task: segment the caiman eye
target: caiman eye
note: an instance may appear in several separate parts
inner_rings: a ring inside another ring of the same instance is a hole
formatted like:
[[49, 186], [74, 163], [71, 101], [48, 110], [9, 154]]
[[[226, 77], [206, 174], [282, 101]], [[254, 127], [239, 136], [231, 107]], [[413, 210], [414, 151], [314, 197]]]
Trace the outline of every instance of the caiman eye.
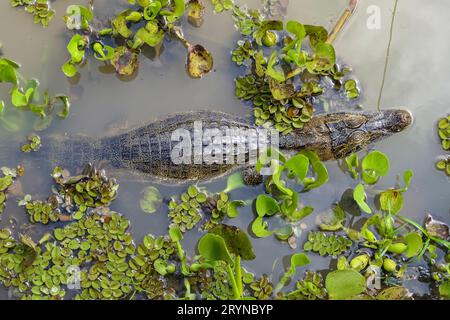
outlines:
[[352, 133], [351, 133], [348, 139], [348, 143], [355, 144], [360, 144], [364, 142], [365, 142], [366, 138], [366, 133], [365, 133], [362, 131], [356, 131]]
[[350, 119], [346, 122], [348, 127], [354, 129], [358, 128], [366, 122], [366, 119], [363, 117], [356, 117], [351, 119]]

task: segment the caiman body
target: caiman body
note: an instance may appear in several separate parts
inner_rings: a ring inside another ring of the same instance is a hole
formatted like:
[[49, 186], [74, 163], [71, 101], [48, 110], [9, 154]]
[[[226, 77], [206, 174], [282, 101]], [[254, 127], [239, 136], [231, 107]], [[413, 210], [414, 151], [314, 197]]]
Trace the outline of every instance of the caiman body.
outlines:
[[[182, 129], [194, 139], [194, 121], [201, 121], [203, 129], [216, 129], [216, 133], [226, 136], [230, 129], [256, 129], [250, 120], [219, 112], [209, 111], [201, 111], [174, 115], [122, 133], [98, 138], [82, 137], [56, 137], [44, 139], [44, 145], [38, 153], [50, 160], [52, 164], [67, 167], [81, 167], [88, 163], [103, 163], [107, 168], [128, 169], [151, 179], [179, 181], [192, 180], [208, 180], [248, 165], [248, 163], [229, 163], [225, 160], [220, 163], [197, 163], [193, 160], [196, 150], [192, 146], [192, 161], [187, 163], [174, 163], [172, 153], [176, 144], [173, 140], [173, 131]], [[286, 135], [279, 135], [279, 150], [290, 151], [311, 150], [316, 152], [323, 161], [339, 159], [359, 150], [371, 143], [401, 131], [410, 125], [412, 120], [410, 112], [403, 110], [388, 110], [377, 112], [360, 112], [323, 114], [315, 116], [301, 129], [297, 129]], [[234, 157], [238, 157], [240, 152], [245, 152], [244, 158], [248, 160], [248, 154], [259, 147], [246, 140], [246, 148], [242, 150], [235, 150]]]

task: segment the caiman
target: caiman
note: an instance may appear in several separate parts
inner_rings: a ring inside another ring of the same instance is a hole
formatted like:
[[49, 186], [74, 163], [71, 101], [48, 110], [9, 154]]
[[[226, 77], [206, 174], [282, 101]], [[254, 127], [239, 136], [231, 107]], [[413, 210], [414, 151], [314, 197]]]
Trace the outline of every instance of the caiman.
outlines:
[[[30, 157], [38, 157], [34, 160], [50, 160], [52, 166], [58, 165], [68, 168], [80, 168], [89, 163], [102, 163], [106, 169], [126, 169], [125, 172], [138, 174], [147, 180], [155, 179], [172, 183], [190, 180], [209, 180], [229, 173], [234, 170], [246, 168], [243, 172], [254, 174], [247, 163], [194, 163], [174, 163], [172, 155], [175, 144], [172, 134], [176, 129], [181, 129], [190, 135], [189, 142], [194, 142], [194, 122], [201, 120], [203, 129], [216, 129], [216, 132], [225, 136], [228, 128], [256, 129], [251, 120], [216, 111], [199, 111], [173, 115], [147, 124], [138, 128], [129, 130], [123, 133], [96, 138], [84, 137], [49, 136], [44, 138], [42, 149]], [[402, 131], [412, 123], [412, 117], [409, 111], [401, 109], [373, 112], [345, 112], [315, 115], [302, 129], [297, 129], [286, 135], [278, 136], [279, 149], [287, 153], [303, 150], [313, 150], [323, 161], [340, 159], [360, 150], [368, 145], [381, 139]], [[236, 157], [244, 153], [245, 159], [249, 159], [248, 154], [259, 146], [244, 140], [247, 148], [235, 150], [234, 154]], [[192, 145], [191, 156], [198, 156], [198, 150]], [[244, 175], [244, 180], [250, 183], [253, 177]]]

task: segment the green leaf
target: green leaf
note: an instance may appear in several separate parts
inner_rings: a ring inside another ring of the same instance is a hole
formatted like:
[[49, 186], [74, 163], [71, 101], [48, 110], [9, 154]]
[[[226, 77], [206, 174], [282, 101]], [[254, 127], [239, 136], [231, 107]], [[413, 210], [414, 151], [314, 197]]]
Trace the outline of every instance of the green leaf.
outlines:
[[318, 43], [315, 49], [316, 49], [315, 55], [312, 61], [306, 63], [306, 66], [309, 72], [314, 74], [316, 73], [325, 72], [331, 70], [334, 66], [336, 62], [336, 57], [334, 48], [331, 44], [325, 43]]
[[218, 235], [224, 240], [228, 249], [232, 254], [240, 256], [244, 260], [254, 260], [255, 256], [251, 242], [246, 233], [237, 227], [221, 224], [210, 230], [210, 233]]
[[227, 204], [227, 216], [230, 218], [236, 218], [239, 214], [238, 210], [236, 209], [239, 207], [241, 207], [245, 205], [245, 202], [241, 200], [234, 200], [236, 201], [232, 201]]
[[385, 176], [389, 171], [389, 161], [388, 157], [384, 154], [378, 151], [372, 151], [363, 159], [361, 164], [362, 168], [362, 175], [363, 181], [369, 184], [373, 184], [378, 181], [380, 177]]
[[273, 174], [272, 177], [273, 182], [277, 187], [279, 191], [289, 196], [289, 197], [293, 195], [293, 193], [294, 193], [292, 189], [285, 187], [285, 182], [281, 180], [281, 176], [283, 172], [284, 167], [281, 165], [277, 163]]
[[120, 35], [125, 38], [129, 38], [132, 34], [132, 30], [129, 29], [127, 25], [127, 16], [133, 11], [131, 10], [125, 10], [118, 14], [112, 21], [112, 25], [114, 32]]
[[78, 72], [77, 67], [70, 61], [72, 60], [68, 60], [67, 62], [62, 65], [61, 69], [66, 76], [70, 78], [70, 77], [74, 77], [77, 73]]
[[439, 287], [439, 293], [441, 297], [446, 298], [450, 298], [450, 280], [446, 280], [448, 281], [444, 281]]
[[10, 83], [14, 85], [18, 84], [17, 74], [15, 68], [13, 67], [8, 63], [4, 62], [4, 59], [0, 59], [0, 83], [4, 82], [5, 83]]
[[309, 158], [302, 154], [297, 154], [297, 155], [291, 158], [286, 162], [285, 161], [284, 167], [289, 170], [288, 176], [295, 175], [300, 181], [304, 181], [306, 177], [309, 170], [309, 165], [310, 163]]
[[291, 20], [287, 22], [286, 29], [289, 32], [295, 35], [296, 36], [296, 40], [298, 40], [302, 41], [306, 35], [306, 30], [304, 25], [296, 21]]
[[68, 44], [67, 46], [67, 50], [71, 56], [71, 62], [74, 64], [80, 63], [83, 59], [85, 54], [85, 50], [84, 49], [86, 45], [86, 41], [84, 37], [79, 34], [75, 34], [71, 39]]
[[272, 30], [279, 31], [283, 30], [283, 22], [278, 20], [266, 20], [262, 21], [260, 26], [255, 30], [253, 34], [253, 38], [254, 38], [256, 43], [260, 46], [262, 46], [262, 40], [266, 34], [267, 32]]
[[356, 296], [364, 291], [366, 287], [365, 278], [358, 272], [349, 268], [348, 270], [337, 270], [332, 272], [327, 275], [325, 282], [325, 286], [328, 292], [330, 300], [342, 300], [351, 298]]
[[363, 211], [367, 213], [371, 214], [372, 212], [371, 208], [369, 207], [365, 201], [366, 201], [366, 194], [364, 188], [365, 187], [361, 184], [358, 184], [355, 188], [353, 193], [353, 197], [356, 202]]
[[182, 240], [183, 238], [183, 236], [181, 230], [177, 227], [173, 227], [169, 229], [169, 233], [170, 237], [173, 242], [178, 242]]
[[326, 231], [335, 231], [340, 229], [343, 228], [343, 224], [342, 224], [345, 219], [345, 213], [343, 209], [338, 205], [334, 205], [331, 211], [330, 215], [324, 217], [320, 217], [321, 219], [320, 229]]
[[160, 192], [157, 188], [153, 186], [149, 186], [144, 189], [141, 193], [143, 194], [143, 198], [140, 200], [140, 204], [141, 210], [147, 213], [154, 213], [158, 210], [161, 205], [162, 201], [162, 196]]
[[201, 256], [208, 260], [213, 261], [223, 261], [231, 265], [233, 262], [224, 239], [220, 236], [212, 233], [208, 233], [203, 236], [200, 240], [198, 244], [198, 250]]
[[264, 221], [262, 217], [258, 216], [253, 222], [251, 226], [252, 230], [252, 231], [257, 237], [262, 238], [272, 235], [272, 231], [267, 230], [267, 222]]
[[358, 155], [356, 153], [352, 153], [352, 154], [346, 157], [345, 160], [348, 169], [352, 174], [354, 179], [356, 179], [358, 175], [357, 170], [359, 163]]
[[411, 232], [403, 237], [403, 240], [408, 247], [405, 253], [406, 258], [411, 258], [417, 256], [421, 251], [423, 247], [423, 244], [422, 235], [416, 232]]
[[304, 150], [299, 153], [305, 156], [309, 159], [312, 166], [313, 171], [316, 175], [316, 179], [304, 179], [305, 191], [311, 190], [311, 189], [319, 187], [327, 182], [329, 178], [328, 172], [326, 167], [314, 151]]
[[163, 40], [164, 36], [164, 31], [159, 29], [157, 23], [151, 21], [146, 24], [146, 26], [139, 29], [136, 33], [134, 37], [133, 49], [137, 48], [144, 43], [151, 47], [155, 47]]
[[259, 217], [270, 216], [271, 216], [279, 212], [280, 212], [280, 206], [279, 206], [277, 201], [271, 197], [270, 197], [266, 195], [262, 194], [257, 197], [256, 202], [256, 211]]
[[414, 174], [412, 170], [408, 170], [404, 172], [403, 178], [405, 183], [405, 187], [398, 191], [404, 192], [407, 191], [410, 186], [412, 178], [413, 178]]
[[388, 212], [392, 214], [396, 214], [402, 209], [403, 203], [403, 199], [402, 192], [401, 192], [397, 190], [386, 190], [380, 194], [380, 203], [381, 209]]
[[280, 240], [285, 241], [289, 239], [293, 234], [293, 229], [291, 225], [287, 225], [287, 226], [274, 230], [274, 233], [276, 237]]
[[311, 263], [311, 261], [307, 255], [303, 253], [298, 253], [291, 256], [291, 261], [290, 272], [291, 276], [295, 275], [297, 267], [301, 267], [307, 265]]
[[286, 78], [283, 71], [274, 69], [274, 67], [277, 61], [278, 57], [278, 51], [274, 50], [269, 59], [267, 66], [266, 75], [280, 82], [285, 82]]
[[231, 175], [227, 178], [227, 186], [225, 190], [223, 191], [227, 193], [231, 191], [245, 186], [245, 184], [242, 178], [242, 174], [238, 172]]
[[305, 25], [306, 36], [308, 36], [310, 40], [310, 43], [312, 48], [316, 48], [318, 44], [326, 42], [326, 41], [328, 37], [328, 31], [322, 26]]

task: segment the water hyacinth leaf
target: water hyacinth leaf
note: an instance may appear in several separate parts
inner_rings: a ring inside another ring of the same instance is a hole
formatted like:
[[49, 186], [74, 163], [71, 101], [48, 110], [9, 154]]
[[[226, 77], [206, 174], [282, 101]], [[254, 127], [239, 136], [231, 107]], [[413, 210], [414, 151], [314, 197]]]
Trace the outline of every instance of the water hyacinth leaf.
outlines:
[[18, 84], [17, 74], [15, 68], [13, 67], [9, 64], [5, 62], [4, 58], [0, 59], [0, 82], [9, 83], [16, 85]]
[[256, 211], [259, 217], [270, 216], [271, 216], [279, 212], [280, 212], [280, 206], [279, 206], [277, 201], [271, 197], [263, 194], [262, 194], [257, 197], [256, 202]]
[[403, 300], [411, 298], [411, 294], [407, 288], [400, 286], [396, 287], [393, 287], [387, 288], [381, 291], [376, 297], [379, 300]]
[[403, 179], [405, 183], [405, 187], [400, 190], [402, 192], [403, 192], [407, 191], [410, 186], [412, 178], [413, 178], [414, 174], [412, 170], [408, 170], [404, 172]]
[[228, 249], [232, 254], [240, 256], [244, 260], [251, 260], [255, 259], [255, 256], [251, 242], [246, 233], [237, 227], [221, 224], [210, 230], [210, 233], [218, 235], [224, 240]]
[[164, 31], [159, 29], [157, 24], [153, 22], [148, 22], [145, 27], [139, 28], [134, 36], [134, 40], [133, 49], [137, 48], [144, 43], [151, 47], [154, 47], [160, 44], [164, 38]]
[[[282, 165], [278, 164], [277, 164], [274, 172], [272, 176], [273, 182], [276, 185], [280, 192], [281, 192], [291, 197], [293, 194], [294, 193], [292, 189], [285, 187], [285, 183], [282, 179], [281, 181], [281, 176], [283, 172], [284, 167]], [[274, 163], [273, 160], [272, 163]]]
[[274, 30], [275, 31], [279, 31], [283, 30], [283, 22], [278, 20], [266, 20], [262, 21], [259, 27], [255, 30], [253, 34], [253, 38], [254, 38], [256, 43], [260, 46], [262, 45], [262, 41], [265, 36], [267, 35], [268, 31]]
[[278, 58], [278, 53], [276, 49], [271, 55], [269, 59], [267, 64], [266, 75], [278, 81], [279, 82], [283, 82], [287, 79], [286, 78], [283, 71], [281, 70], [277, 70], [274, 68]]
[[291, 33], [295, 35], [297, 41], [300, 40], [300, 43], [305, 38], [306, 34], [306, 30], [304, 25], [296, 21], [291, 20], [287, 22], [286, 26], [286, 30]]
[[369, 184], [373, 184], [377, 182], [379, 178], [386, 175], [389, 171], [389, 161], [388, 157], [384, 154], [378, 151], [372, 151], [365, 157], [363, 159], [361, 163], [362, 171], [362, 175], [363, 181]]
[[362, 184], [358, 184], [355, 188], [353, 193], [353, 197], [356, 202], [363, 211], [370, 214], [373, 212], [366, 202], [366, 195], [364, 187]]
[[111, 59], [111, 63], [115, 69], [118, 74], [124, 76], [131, 76], [137, 71], [139, 64], [138, 54], [124, 46], [120, 46], [115, 48], [115, 52]]
[[269, 78], [269, 85], [273, 98], [277, 100], [283, 100], [291, 98], [295, 93], [295, 91], [294, 87], [292, 83], [284, 82], [280, 82], [272, 78]]
[[110, 46], [104, 45], [99, 42], [95, 42], [92, 47], [94, 51], [94, 56], [97, 60], [101, 61], [105, 61], [110, 60], [114, 53], [114, 48]]
[[295, 175], [300, 181], [304, 181], [308, 173], [309, 169], [309, 158], [302, 154], [297, 154], [296, 156], [292, 157], [287, 161], [284, 163], [284, 167], [289, 171], [288, 176]]
[[403, 240], [407, 246], [408, 247], [405, 253], [406, 258], [411, 258], [416, 256], [422, 251], [423, 245], [422, 235], [417, 232], [411, 232], [403, 237]]
[[387, 190], [383, 192], [382, 192], [380, 196], [380, 205], [381, 209], [388, 212], [392, 214], [396, 214], [402, 209], [403, 205], [403, 197], [402, 192], [401, 192], [397, 190]]
[[145, 20], [152, 20], [156, 18], [162, 7], [161, 2], [157, 1], [153, 2], [149, 2], [149, 3], [145, 5], [141, 5], [144, 7], [143, 15]]
[[203, 23], [204, 18], [203, 20], [204, 11], [205, 7], [201, 0], [189, 0], [188, 5], [188, 12], [187, 14], [188, 18], [188, 22], [192, 25], [196, 27], [200, 27]]
[[76, 66], [70, 61], [72, 60], [68, 60], [67, 62], [62, 65], [61, 69], [64, 74], [68, 77], [70, 78], [75, 76], [76, 75], [78, 71]]
[[227, 186], [224, 192], [227, 193], [231, 191], [245, 186], [245, 184], [242, 178], [242, 176], [239, 172], [231, 175], [227, 178]]
[[313, 171], [316, 175], [316, 179], [309, 179], [307, 178], [303, 180], [305, 187], [305, 191], [311, 190], [311, 189], [319, 187], [324, 184], [328, 181], [329, 177], [328, 171], [326, 167], [314, 151], [304, 150], [299, 154], [306, 156], [309, 160], [312, 167]]
[[305, 218], [314, 212], [314, 208], [310, 206], [306, 206], [298, 210], [294, 210], [293, 212], [287, 213], [285, 214], [289, 221], [293, 222], [297, 222]]
[[441, 297], [446, 298], [450, 298], [450, 280], [447, 280], [440, 284], [439, 289], [439, 293]]
[[319, 217], [321, 222], [320, 225], [320, 229], [326, 231], [336, 231], [342, 228], [343, 228], [343, 222], [345, 219], [345, 213], [343, 209], [338, 205], [334, 205], [331, 211], [331, 213], [325, 216], [321, 216]]
[[198, 45], [190, 46], [188, 47], [188, 51], [186, 65], [186, 70], [189, 76], [195, 79], [201, 78], [212, 70], [213, 66], [213, 59], [212, 54], [208, 51], [201, 45], [197, 44]]
[[340, 300], [349, 299], [356, 296], [364, 291], [366, 287], [366, 281], [364, 277], [358, 272], [354, 270], [351, 269], [347, 270], [337, 270], [327, 274], [325, 282], [325, 286], [328, 292], [330, 300]]
[[203, 236], [200, 240], [198, 244], [198, 250], [200, 254], [206, 259], [212, 261], [223, 261], [229, 264], [231, 264], [233, 261], [228, 250], [224, 239], [220, 236], [216, 234], [208, 233]]
[[311, 261], [307, 255], [303, 253], [299, 253], [291, 256], [291, 261], [290, 272], [291, 276], [295, 275], [296, 271], [297, 268], [300, 267], [307, 265], [311, 263]]
[[293, 235], [294, 231], [291, 225], [287, 225], [287, 226], [274, 230], [274, 233], [276, 237], [280, 240], [285, 241], [287, 240]]
[[183, 237], [182, 233], [180, 229], [176, 227], [173, 227], [169, 229], [169, 233], [170, 237], [173, 242], [178, 242], [182, 240], [183, 238]]
[[157, 188], [153, 186], [149, 186], [142, 190], [143, 198], [140, 200], [140, 204], [141, 210], [147, 213], [153, 213], [157, 211], [160, 207], [162, 203], [163, 198], [160, 192]]
[[308, 36], [310, 41], [311, 46], [312, 48], [316, 48], [318, 44], [326, 42], [326, 41], [328, 37], [328, 32], [324, 27], [320, 26], [309, 25], [305, 25], [306, 36]]
[[267, 222], [264, 221], [262, 217], [257, 217], [253, 222], [251, 226], [252, 230], [253, 233], [259, 238], [263, 238], [272, 235], [272, 231], [267, 230]]
[[84, 49], [86, 45], [87, 42], [85, 38], [79, 34], [75, 34], [71, 39], [68, 44], [67, 46], [67, 50], [69, 53], [71, 57], [71, 61], [73, 64], [80, 63], [83, 59], [85, 54], [85, 50]]
[[356, 179], [358, 175], [357, 169], [359, 166], [359, 159], [357, 154], [356, 153], [352, 153], [352, 154], [346, 157], [345, 160], [345, 161], [347, 165], [347, 169], [351, 172], [354, 179]]
[[241, 207], [245, 205], [245, 202], [240, 200], [234, 200], [236, 201], [232, 201], [227, 204], [227, 216], [230, 218], [236, 218], [239, 214], [238, 210], [236, 209], [239, 207]]
[[309, 72], [313, 74], [317, 73], [324, 72], [331, 70], [334, 66], [336, 62], [336, 56], [334, 48], [331, 44], [325, 43], [318, 43], [315, 48], [316, 50], [315, 55], [313, 60], [306, 63], [306, 66]]
[[174, 10], [173, 12], [166, 10], [161, 10], [160, 13], [163, 16], [167, 16], [168, 21], [172, 23], [173, 22], [177, 20], [181, 17], [182, 17], [186, 9], [186, 6], [184, 0], [173, 0]]
[[132, 34], [132, 30], [129, 29], [127, 25], [127, 16], [133, 11], [131, 10], [127, 10], [123, 11], [115, 17], [112, 21], [112, 25], [114, 32], [120, 35], [124, 38], [129, 38]]

